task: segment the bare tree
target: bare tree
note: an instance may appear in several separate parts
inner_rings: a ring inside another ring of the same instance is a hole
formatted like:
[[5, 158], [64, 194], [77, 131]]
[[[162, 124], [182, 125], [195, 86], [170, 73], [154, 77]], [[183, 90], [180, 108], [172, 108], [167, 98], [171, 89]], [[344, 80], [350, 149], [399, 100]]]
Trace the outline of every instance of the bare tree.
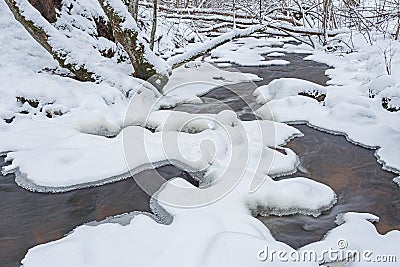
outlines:
[[397, 25], [397, 29], [395, 35], [395, 40], [398, 40], [399, 39], [400, 31], [400, 4], [398, 1], [397, 3], [398, 8], [397, 11], [397, 16], [398, 20]]
[[385, 66], [386, 72], [389, 76], [390, 75], [392, 74], [392, 60], [394, 56], [394, 54], [392, 48], [392, 38], [389, 43], [386, 47], [383, 48], [379, 47], [382, 52], [382, 53], [384, 57]]
[[128, 4], [128, 9], [132, 16], [135, 20], [136, 22], [138, 18], [138, 12], [139, 0], [130, 0]]
[[328, 36], [327, 32], [328, 28], [329, 10], [332, 2], [332, 0], [324, 0], [323, 3], [323, 20], [322, 24], [323, 32], [323, 45], [326, 45], [328, 41]]
[[132, 27], [129, 28], [124, 26], [129, 14], [121, 14], [117, 13], [121, 11], [119, 6], [114, 7], [109, 0], [99, 0], [99, 2], [110, 22], [113, 29], [115, 40], [122, 45], [129, 56], [131, 63], [134, 68], [135, 74], [134, 72], [135, 77], [148, 81], [157, 88], [160, 89], [167, 83], [169, 78], [167, 74], [159, 71], [160, 67], [156, 65], [165, 63], [159, 58], [155, 56], [149, 47], [149, 45], [140, 35], [140, 29], [138, 29], [136, 24]]
[[158, 4], [158, 0], [153, 0], [153, 10], [152, 25], [150, 41], [150, 49], [152, 50], [154, 49], [155, 37], [157, 25], [157, 20]]
[[233, 28], [236, 28], [236, 4], [235, 0], [233, 0], [232, 4], [233, 20]]

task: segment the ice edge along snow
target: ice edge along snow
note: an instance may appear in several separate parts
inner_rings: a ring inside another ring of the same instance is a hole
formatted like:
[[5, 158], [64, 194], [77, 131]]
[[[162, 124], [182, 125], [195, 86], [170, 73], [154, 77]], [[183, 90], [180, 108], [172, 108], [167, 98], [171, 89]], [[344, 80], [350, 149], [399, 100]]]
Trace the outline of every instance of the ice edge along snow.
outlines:
[[[387, 41], [377, 38], [378, 45], [374, 46], [365, 46], [358, 35], [355, 42], [359, 51], [350, 54], [342, 55], [343, 59], [340, 55], [328, 54], [316, 50], [307, 58], [333, 66], [327, 72], [331, 79], [326, 87], [299, 79], [287, 78], [276, 79], [269, 84], [256, 89], [254, 93], [259, 103], [265, 105], [255, 112], [265, 119], [273, 119], [277, 121], [289, 123], [304, 123], [323, 131], [335, 134], [342, 134], [351, 142], [364, 147], [374, 149], [378, 162], [382, 164], [384, 169], [396, 173], [400, 173], [400, 159], [398, 155], [400, 148], [400, 113], [387, 111], [384, 106], [384, 99], [390, 92], [393, 106], [398, 93], [400, 97], [400, 81], [397, 76], [385, 74], [385, 68], [379, 46], [384, 46]], [[299, 95], [299, 93], [305, 93], [315, 97], [326, 96], [320, 99], [321, 103], [314, 99]], [[397, 59], [392, 61], [393, 72], [400, 68], [400, 63]], [[400, 49], [400, 44], [394, 43], [393, 50]]]
[[[208, 210], [201, 208], [193, 212], [165, 206], [165, 213], [161, 208], [162, 204], [157, 207], [157, 202], [152, 201], [153, 209], [162, 217], [172, 214], [173, 221], [167, 226], [155, 222], [146, 215], [138, 215], [132, 218], [128, 226], [120, 226], [106, 223], [93, 227], [85, 226], [79, 227], [70, 235], [63, 239], [31, 249], [24, 260], [24, 265], [51, 266], [63, 264], [76, 266], [83, 265], [104, 265], [106, 261], [119, 265], [138, 263], [144, 265], [160, 264], [175, 265], [177, 259], [181, 260], [184, 265], [198, 265], [199, 261], [207, 265], [220, 266], [223, 261], [232, 261], [231, 265], [265, 264], [258, 261], [256, 253], [266, 242], [270, 247], [292, 251], [288, 246], [275, 241], [264, 226], [250, 215], [249, 205], [256, 211], [262, 203], [275, 204], [275, 206], [286, 205], [296, 199], [292, 197], [305, 198], [297, 204], [304, 205], [303, 210], [310, 205], [309, 193], [314, 192], [314, 212], [329, 207], [333, 202], [333, 192], [327, 187], [317, 183], [302, 179], [293, 179], [285, 183], [273, 181], [265, 176], [261, 189], [263, 192], [244, 199], [236, 195], [224, 203], [212, 202], [213, 207]], [[23, 78], [30, 81], [40, 77], [49, 80], [60, 90], [69, 82], [73, 86], [67, 86], [65, 90], [68, 91], [75, 86], [80, 89], [80, 93], [89, 91], [88, 95], [95, 95], [100, 91], [90, 90], [81, 84], [66, 78], [56, 78], [50, 75], [36, 74], [32, 75], [30, 62], [17, 62], [24, 71], [18, 72], [20, 76], [12, 76], [14, 82]], [[62, 115], [47, 126], [54, 127], [52, 133], [59, 134], [57, 127], [62, 131], [69, 128], [72, 135], [88, 136], [99, 133], [97, 127], [90, 133], [81, 132], [76, 118], [67, 117], [83, 113], [72, 103], [62, 103], [69, 108], [68, 115]], [[112, 115], [100, 121], [99, 125], [103, 126], [104, 121], [117, 120], [124, 113], [124, 109], [116, 110], [118, 105], [109, 103], [117, 102], [124, 107], [127, 105], [119, 93], [109, 86], [106, 91], [112, 91], [104, 100], [103, 95], [96, 100], [97, 107], [86, 107], [85, 112], [102, 106], [102, 112], [112, 111]], [[376, 243], [376, 230], [368, 221], [367, 216], [355, 215], [348, 215], [346, 221], [338, 231], [339, 235], [357, 229], [366, 231], [354, 239], [367, 236]], [[13, 112], [3, 111], [2, 116], [16, 115], [13, 125], [29, 120], [39, 124], [48, 120], [26, 102], [22, 106], [12, 105]], [[19, 33], [17, 40], [27, 41], [30, 45], [23, 46], [15, 50], [14, 58], [23, 51], [40, 55], [41, 48], [37, 47], [21, 29], [11, 24], [16, 31], [7, 30], [5, 34]], [[201, 190], [193, 187], [179, 178], [165, 184], [158, 194], [168, 198], [168, 190], [177, 185], [187, 188], [195, 193]], [[168, 247], [179, 248], [170, 250], [171, 254], [155, 259], [154, 253], [163, 253], [158, 249]], [[10, 107], [10, 103], [14, 103], [17, 95], [13, 95], [8, 92], [2, 102], [6, 103], [5, 107]], [[393, 240], [391, 246], [384, 244], [387, 252], [396, 247], [397, 233], [392, 231], [391, 235]], [[13, 144], [17, 147], [13, 151], [20, 149], [28, 151], [34, 149], [26, 144]], [[195, 238], [200, 242], [191, 247], [187, 245], [187, 236]], [[38, 55], [45, 63], [54, 66], [54, 61], [48, 56]], [[296, 159], [285, 160], [286, 168], [294, 168]], [[295, 196], [284, 196], [290, 186], [294, 187]], [[201, 224], [203, 231], [192, 230], [192, 223]], [[29, 111], [28, 116], [19, 115], [20, 107]], [[269, 192], [281, 184], [286, 184], [280, 190]], [[221, 257], [221, 253], [228, 253], [234, 256], [230, 257]], [[118, 121], [112, 128], [118, 129], [122, 124]], [[298, 212], [299, 208], [291, 210], [289, 204], [286, 211]], [[8, 128], [7, 124], [1, 121], [2, 130]], [[53, 148], [54, 140], [49, 140], [48, 146]], [[1, 88], [15, 88], [5, 83]], [[327, 244], [330, 233], [321, 244]], [[320, 197], [321, 189], [328, 193]], [[277, 127], [286, 128], [283, 124], [277, 123]], [[6, 144], [11, 146], [4, 150], [8, 152], [13, 143]], [[8, 133], [11, 136], [22, 131]], [[141, 244], [142, 250], [138, 250], [137, 244]], [[32, 132], [26, 132], [25, 136], [32, 135]], [[106, 136], [97, 138], [106, 141]], [[92, 85], [98, 90], [102, 86]], [[11, 65], [3, 65], [4, 70]], [[242, 193], [248, 192], [246, 186]], [[38, 160], [45, 161], [39, 155]], [[281, 264], [274, 262], [274, 267]], [[300, 189], [305, 191], [299, 195]], [[237, 250], [232, 250], [237, 245]], [[307, 262], [307, 266], [313, 265]], [[13, 46], [9, 51], [13, 51]], [[248, 246], [244, 246], [245, 241]]]
[[[206, 248], [213, 244], [214, 237], [223, 233], [236, 232], [248, 233], [255, 237], [270, 240], [272, 244], [282, 249], [291, 250], [291, 248], [273, 240], [268, 231], [260, 222], [251, 216], [260, 213], [265, 214], [286, 214], [300, 213], [317, 215], [321, 211], [331, 207], [336, 200], [333, 191], [328, 187], [305, 178], [294, 178], [275, 182], [267, 177], [260, 180], [261, 184], [252, 193], [248, 192], [255, 174], [251, 172], [243, 172], [241, 165], [233, 161], [233, 165], [241, 167], [227, 170], [229, 175], [223, 175], [210, 187], [196, 188], [179, 178], [166, 182], [158, 192], [153, 197], [152, 208], [162, 221], [168, 221], [169, 225], [162, 225], [151, 220], [145, 219], [146, 215], [137, 215], [132, 218], [129, 224], [120, 229], [121, 225], [107, 223], [94, 226], [81, 226], [65, 238], [45, 245], [40, 245], [29, 251], [23, 262], [24, 266], [33, 266], [40, 260], [43, 267], [41, 251], [49, 255], [57, 255], [59, 251], [63, 251], [62, 255], [47, 258], [44, 266], [53, 264], [78, 265], [83, 264], [81, 260], [85, 259], [84, 265], [113, 264], [117, 262], [121, 264], [133, 261], [137, 264], [145, 266], [154, 266], [154, 264], [174, 265], [177, 259], [187, 266], [195, 266], [207, 257], [208, 253]], [[247, 146], [246, 142], [242, 144], [234, 135], [242, 127], [247, 128], [246, 133], [254, 136], [242, 140], [262, 140], [266, 138], [270, 145], [277, 145], [285, 142], [295, 134], [299, 134], [298, 130], [283, 124], [266, 121], [258, 122], [270, 127], [255, 128], [253, 121], [244, 123], [237, 121], [235, 113], [225, 111], [223, 115], [216, 114], [217, 122], [225, 126], [231, 137], [238, 141], [234, 142], [233, 146]], [[171, 201], [183, 205], [198, 197], [202, 200], [207, 198], [220, 183], [238, 176], [242, 177], [229, 192], [216, 200], [194, 208], [181, 207], [176, 205], [170, 205]], [[142, 251], [134, 249], [140, 240], [153, 245], [157, 243], [153, 238], [165, 241], [157, 244], [163, 247], [168, 243], [180, 249], [171, 251], [169, 255], [161, 259], [144, 255]], [[276, 140], [265, 137], [256, 136], [264, 129], [270, 129], [275, 132], [276, 127], [282, 129], [281, 133], [286, 132], [286, 137], [281, 134]], [[120, 238], [113, 238], [117, 243], [122, 241], [121, 236], [130, 236], [126, 243], [121, 244], [109, 244], [108, 232]], [[189, 229], [190, 235], [199, 243], [189, 248], [181, 245], [186, 244], [186, 238]], [[98, 243], [90, 245], [92, 238], [87, 239], [81, 235], [86, 236], [95, 230], [97, 238], [102, 237]], [[193, 220], [204, 226], [200, 232], [192, 232], [190, 225]], [[96, 257], [87, 256], [95, 245]], [[173, 120], [173, 123], [184, 124], [186, 121]], [[183, 192], [182, 188], [187, 189], [191, 199]], [[281, 163], [291, 166], [285, 158]], [[242, 153], [235, 159], [243, 160]], [[176, 186], [182, 187], [179, 191], [175, 191]], [[118, 251], [112, 250], [114, 246], [119, 247]], [[183, 258], [178, 258], [182, 253], [186, 253]], [[220, 166], [213, 171], [221, 171]], [[196, 115], [185, 114], [189, 116], [196, 117]], [[213, 131], [221, 131], [219, 127]], [[200, 134], [208, 131], [203, 129]], [[160, 120], [160, 115], [154, 117]], [[110, 229], [104, 232], [104, 227]], [[115, 230], [123, 232], [114, 233]], [[161, 117], [161, 122], [166, 121]], [[252, 149], [260, 147], [257, 145]], [[164, 113], [167, 111], [158, 111]]]
[[[103, 136], [98, 136], [95, 134], [99, 134], [98, 129], [100, 129], [102, 134], [108, 131], [111, 135], [116, 129], [117, 133], [122, 124], [117, 119], [124, 111], [124, 108], [120, 108], [116, 111], [117, 105], [113, 104], [117, 99], [121, 99], [119, 103], [122, 107], [126, 107], [126, 102], [121, 98], [121, 94], [118, 90], [113, 90], [109, 87], [104, 85], [94, 86], [94, 90], [87, 88], [82, 89], [82, 85], [76, 81], [72, 81], [67, 78], [62, 78], [56, 77], [46, 74], [36, 74], [31, 77], [25, 74], [28, 68], [26, 68], [25, 72], [21, 70], [20, 75], [25, 75], [26, 78], [32, 80], [38, 78], [51, 80], [53, 85], [58, 85], [57, 89], [62, 92], [70, 92], [71, 88], [76, 87], [91, 96], [96, 96], [97, 94], [98, 99], [94, 99], [96, 104], [94, 107], [87, 106], [85, 112], [89, 112], [93, 108], [103, 107], [104, 111], [109, 115], [106, 119], [101, 116], [98, 118], [98, 122], [93, 123], [93, 117], [89, 116], [87, 122], [91, 121], [89, 129], [85, 123], [83, 124], [77, 119], [81, 119], [82, 113], [81, 115], [82, 110], [78, 109], [73, 102], [61, 102], [62, 104], [68, 106], [68, 110], [67, 114], [61, 114], [54, 118], [50, 119], [43, 115], [34, 108], [24, 104], [22, 108], [26, 108], [29, 112], [28, 116], [20, 115], [16, 114], [16, 115], [11, 124], [4, 123], [1, 125], [3, 130], [2, 133], [3, 137], [7, 137], [9, 141], [2, 143], [4, 151], [12, 151], [8, 153], [9, 159], [13, 159], [13, 165], [6, 169], [9, 171], [13, 170], [17, 170], [16, 167], [23, 163], [18, 153], [27, 153], [27, 160], [37, 159], [44, 164], [53, 166], [61, 166], [56, 164], [54, 165], [45, 159], [44, 155], [49, 159], [54, 159], [54, 155], [51, 155], [61, 144], [60, 151], [67, 151], [61, 146], [65, 145], [69, 147], [68, 138], [80, 140], [87, 140], [83, 143], [74, 141], [73, 143], [80, 146], [84, 145], [85, 151], [89, 148], [85, 146], [92, 144], [95, 147], [101, 147], [100, 143], [108, 143], [116, 140], [116, 138], [107, 138]], [[315, 193], [316, 201], [312, 209], [309, 208], [309, 194], [300, 194], [297, 192], [297, 197], [307, 197], [307, 201], [295, 201], [284, 209], [280, 209], [281, 211], [285, 210], [286, 213], [301, 212], [306, 213], [311, 212], [315, 215], [322, 210], [330, 207], [335, 202], [334, 193], [327, 187], [314, 182], [302, 179], [293, 179], [293, 183], [289, 182], [285, 182], [285, 184], [293, 186], [298, 189], [304, 187], [304, 190], [310, 189], [310, 185]], [[282, 129], [283, 131], [280, 137], [276, 140], [279, 143], [275, 143], [274, 138], [270, 139], [268, 144], [272, 147], [285, 143], [288, 138], [292, 138], [294, 134], [300, 134], [298, 131], [291, 127], [282, 124], [270, 122], [259, 122], [262, 123], [276, 125], [273, 127], [266, 127], [273, 130], [275, 126]], [[277, 167], [287, 169], [294, 169], [297, 164], [297, 159], [293, 153], [286, 156], [266, 147], [265, 148], [266, 153], [275, 157], [280, 155], [281, 159], [279, 160], [283, 165], [281, 166], [277, 165]], [[205, 65], [208, 69], [207, 77], [211, 71], [214, 75], [216, 71], [222, 77], [226, 76], [225, 80], [232, 84], [236, 81], [231, 79], [236, 76], [227, 72], [218, 72], [218, 70], [206, 64]], [[158, 215], [158, 217], [168, 217], [168, 214], [162, 211], [162, 205], [157, 207], [155, 200], [152, 200], [152, 205], [153, 209]], [[240, 209], [248, 213], [248, 205], [253, 206], [255, 210], [259, 209], [262, 202], [260, 199], [251, 205], [250, 202]], [[61, 157], [62, 161], [58, 164], [70, 164], [72, 159], [78, 154], [81, 159], [83, 157], [82, 153], [75, 153], [72, 158], [70, 157]], [[106, 92], [111, 92], [109, 96], [105, 97], [102, 94], [98, 95], [97, 87], [101, 86], [109, 88], [111, 89]], [[230, 125], [231, 122], [236, 120], [236, 116], [232, 114], [228, 116], [224, 115], [219, 117]], [[270, 200], [275, 199], [275, 203], [272, 207], [271, 212], [280, 205], [281, 195], [279, 194]], [[150, 96], [149, 98], [154, 100], [155, 95], [145, 90], [140, 94], [133, 95], [137, 97], [140, 95], [145, 96]], [[5, 100], [9, 103], [13, 103], [12, 99], [15, 99], [15, 95], [11, 94], [7, 94]], [[269, 186], [284, 184], [281, 182], [273, 182], [270, 178], [266, 178]], [[249, 215], [248, 218], [259, 226], [257, 228], [265, 229], [259, 222]], [[106, 121], [110, 122], [116, 119], [117, 121], [116, 125], [110, 124], [103, 130]], [[35, 151], [36, 148], [38, 152], [42, 151], [42, 155], [33, 157], [33, 154], [29, 155], [31, 152]], [[329, 194], [322, 194], [320, 197], [318, 193], [320, 187], [329, 192]], [[42, 138], [44, 132], [47, 134], [54, 133], [53, 138]], [[253, 123], [244, 123], [247, 128], [251, 130]], [[50, 170], [39, 166], [34, 166], [43, 171], [48, 171]], [[20, 107], [17, 104], [14, 108], [18, 113]], [[255, 196], [262, 199], [265, 194], [260, 194]], [[140, 111], [135, 115], [139, 116], [137, 122], [140, 123]], [[212, 133], [216, 132], [216, 128], [207, 130]], [[21, 175], [17, 175], [20, 182], [24, 179]], [[226, 83], [214, 83], [214, 86], [218, 86]], [[97, 156], [105, 155], [108, 153], [97, 153]], [[109, 260], [115, 261], [115, 257], [109, 257]], [[49, 263], [52, 259], [57, 260], [56, 258], [47, 258]], [[241, 82], [243, 78], [234, 78]], [[65, 83], [71, 83], [71, 86], [65, 86]], [[28, 95], [27, 99], [31, 99], [32, 95]], [[144, 131], [150, 134], [147, 130], [143, 129], [140, 131]], [[322, 196], [323, 201], [317, 201]], [[101, 164], [105, 168], [108, 164]], [[183, 225], [190, 225], [189, 221]], [[53, 61], [50, 59], [45, 59], [49, 62]], [[56, 101], [63, 101], [60, 99], [56, 98]], [[199, 94], [204, 93], [204, 91], [199, 91]], [[48, 186], [43, 190], [49, 190]], [[295, 207], [291, 207], [289, 207], [295, 203]], [[103, 224], [97, 227], [103, 228]], [[258, 140], [260, 138], [253, 138], [254, 140]], [[23, 69], [24, 65], [22, 63], [21, 68]], [[174, 220], [175, 222], [177, 220], [175, 215]], [[22, 32], [20, 36], [25, 36]], [[25, 46], [26, 48], [35, 46]], [[21, 90], [17, 95], [21, 95]], [[108, 111], [112, 111], [110, 116]], [[58, 136], [61, 140], [56, 140]], [[299, 204], [304, 205], [304, 207], [299, 206]], [[49, 172], [55, 174], [58, 172]], [[43, 266], [43, 261], [41, 261], [41, 265]], [[81, 171], [84, 169], [77, 168]], [[199, 189], [193, 188], [194, 191]], [[24, 143], [20, 141], [24, 139]], [[179, 179], [175, 181], [179, 183]], [[272, 134], [275, 135], [275, 130]], [[247, 189], [242, 192], [247, 192]], [[244, 204], [240, 201], [241, 205], [240, 206]], [[282, 189], [287, 187], [285, 185]], [[71, 252], [75, 250], [72, 248]], [[258, 144], [254, 147], [257, 148]], [[291, 196], [287, 199], [290, 200]], [[18, 29], [14, 32], [18, 32]], [[39, 47], [38, 51], [41, 51]], [[18, 137], [24, 137], [22, 139]], [[290, 158], [292, 160], [286, 160]], [[111, 131], [110, 129], [115, 129]], [[266, 175], [261, 173], [259, 174]], [[160, 161], [152, 161], [156, 162]]]

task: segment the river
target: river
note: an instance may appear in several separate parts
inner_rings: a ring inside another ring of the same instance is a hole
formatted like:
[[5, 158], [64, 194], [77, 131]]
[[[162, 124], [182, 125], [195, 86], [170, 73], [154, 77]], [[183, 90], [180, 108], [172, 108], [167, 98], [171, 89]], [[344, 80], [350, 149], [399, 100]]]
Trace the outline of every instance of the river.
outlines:
[[[384, 171], [376, 161], [373, 150], [366, 149], [352, 144], [342, 136], [329, 134], [315, 130], [305, 125], [294, 125], [306, 135], [291, 141], [287, 146], [292, 149], [299, 155], [302, 165], [307, 171], [296, 175], [308, 177], [331, 186], [338, 195], [338, 202], [334, 207], [317, 218], [301, 215], [278, 217], [258, 217], [271, 231], [275, 238], [296, 248], [321, 239], [327, 231], [333, 228], [336, 215], [344, 211], [372, 212], [382, 219], [377, 225], [379, 232], [384, 233], [392, 229], [400, 229], [400, 200], [399, 187], [392, 182], [394, 174]], [[10, 175], [0, 176], [0, 216], [0, 258], [1, 266], [19, 266], [21, 260], [30, 247], [61, 238], [79, 225], [96, 220], [102, 220], [108, 217], [137, 210], [149, 212], [149, 196], [131, 179], [97, 187], [77, 190], [71, 192], [54, 194], [35, 193], [27, 191], [17, 186], [14, 181], [14, 176]], [[288, 66], [252, 67], [233, 66], [239, 71], [254, 73], [262, 77], [263, 81], [252, 83], [243, 83], [226, 88], [220, 87], [203, 96], [204, 104], [196, 105], [187, 104], [176, 107], [175, 110], [181, 110], [193, 113], [217, 113], [222, 109], [229, 108], [234, 109], [242, 120], [256, 119], [252, 111], [258, 107], [252, 94], [256, 86], [267, 84], [275, 78], [290, 77], [305, 79], [324, 85], [328, 79], [324, 73], [328, 66], [311, 61], [304, 61], [302, 54], [287, 54], [284, 58], [292, 63]], [[143, 172], [137, 175], [151, 176], [153, 171], [157, 171], [167, 179], [180, 176], [195, 184], [190, 175], [172, 166], [166, 166], [157, 169]], [[0, 160], [0, 166], [5, 165], [3, 156]], [[153, 184], [155, 191], [161, 184]]]

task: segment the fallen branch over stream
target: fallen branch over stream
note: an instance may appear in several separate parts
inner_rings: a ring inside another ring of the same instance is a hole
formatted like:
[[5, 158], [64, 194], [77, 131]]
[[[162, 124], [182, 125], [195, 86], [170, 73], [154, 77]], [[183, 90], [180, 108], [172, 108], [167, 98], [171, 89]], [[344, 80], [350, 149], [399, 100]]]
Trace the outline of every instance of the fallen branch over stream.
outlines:
[[202, 44], [197, 47], [190, 50], [182, 54], [176, 55], [168, 59], [167, 63], [174, 67], [186, 62], [190, 61], [196, 58], [200, 55], [206, 53], [219, 46], [227, 42], [239, 37], [243, 37], [248, 36], [256, 32], [263, 32], [266, 26], [258, 25], [256, 26], [252, 26], [245, 29], [234, 29]]

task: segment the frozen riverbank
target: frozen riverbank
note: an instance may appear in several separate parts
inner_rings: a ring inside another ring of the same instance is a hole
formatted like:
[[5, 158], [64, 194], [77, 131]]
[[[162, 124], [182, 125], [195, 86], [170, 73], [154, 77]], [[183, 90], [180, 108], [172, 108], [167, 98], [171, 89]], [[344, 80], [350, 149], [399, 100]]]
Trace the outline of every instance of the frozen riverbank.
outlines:
[[[326, 178], [324, 174], [328, 171], [323, 168], [318, 168], [318, 178], [325, 183], [329, 184], [330, 182], [332, 187], [336, 189], [336, 193], [337, 193], [339, 197], [339, 201], [333, 209], [334, 210], [328, 211], [329, 215], [324, 217], [325, 213], [320, 217], [314, 218], [305, 216], [303, 217], [298, 215], [286, 217], [278, 218], [272, 216], [268, 218], [270, 224], [269, 225], [272, 236], [287, 243], [292, 245], [294, 247], [298, 247], [312, 241], [316, 241], [320, 239], [327, 231], [335, 227], [335, 220], [337, 214], [343, 211], [354, 211], [358, 212], [369, 211], [371, 212], [374, 206], [372, 206], [370, 201], [374, 202], [378, 202], [386, 207], [388, 203], [381, 202], [382, 199], [381, 194], [377, 193], [373, 195], [369, 194], [368, 191], [363, 191], [363, 181], [362, 183], [363, 174], [353, 174], [355, 175], [354, 179], [348, 180], [353, 182], [352, 184], [357, 190], [350, 186], [353, 199], [349, 200], [344, 199], [342, 203], [343, 197], [343, 193], [350, 188], [343, 185], [338, 179], [338, 176], [332, 175], [330, 179]], [[242, 86], [235, 89], [243, 89], [248, 88], [249, 91], [250, 92], [242, 92], [246, 96], [239, 98], [239, 104], [237, 94], [235, 100], [235, 92], [233, 95], [228, 92], [222, 88], [218, 88], [211, 92], [200, 98], [204, 100], [207, 99], [212, 99], [217, 100], [217, 103], [212, 103], [211, 105], [205, 104], [204, 105], [188, 104], [181, 105], [174, 109], [176, 112], [177, 110], [184, 111], [189, 110], [193, 113], [203, 113], [206, 109], [208, 113], [216, 113], [220, 111], [220, 104], [228, 108], [238, 109], [237, 111], [239, 115], [246, 115], [251, 113], [251, 103], [255, 101], [255, 97], [250, 94], [254, 88], [251, 84], [247, 84], [248, 87], [247, 88], [243, 83]], [[329, 161], [329, 156], [335, 157], [339, 157], [341, 156], [340, 152], [346, 153], [351, 150], [351, 148], [355, 146], [345, 141], [344, 141], [342, 137], [335, 136], [331, 136], [325, 133], [318, 132], [318, 134], [313, 135], [308, 134], [308, 137], [313, 139], [312, 143], [308, 143], [308, 149], [312, 149], [318, 146], [319, 141], [315, 141], [317, 140], [319, 135], [325, 138], [325, 136], [329, 136], [335, 140], [340, 143], [343, 142], [343, 149], [337, 154], [333, 154], [331, 155], [330, 151], [326, 152], [323, 157], [320, 153], [319, 155], [322, 159], [326, 156]], [[372, 154], [372, 151], [364, 152], [369, 150], [360, 149], [362, 150], [361, 154], [365, 153], [369, 155], [366, 160], [366, 161], [371, 163], [372, 169], [369, 168], [369, 164], [367, 164], [367, 167], [363, 168], [363, 171], [368, 172], [370, 170], [370, 173], [374, 173], [375, 176], [369, 178], [376, 183], [376, 178], [381, 178], [374, 168], [379, 169], [379, 165], [376, 162]], [[79, 237], [87, 234], [91, 235], [96, 233], [95, 228], [79, 228], [81, 229], [70, 236], [69, 240], [75, 242], [81, 246], [88, 241]], [[212, 251], [208, 251], [201, 255], [207, 259], [207, 264], [215, 264], [221, 260], [216, 260], [217, 258], [213, 257]], [[360, 222], [364, 219], [355, 215], [347, 217], [348, 223], [343, 226], [350, 228], [344, 231], [344, 232], [348, 231], [352, 229], [350, 226], [352, 222]], [[230, 218], [229, 214], [224, 213], [225, 218], [223, 220], [224, 227], [230, 228], [231, 227], [240, 227], [235, 224], [229, 226], [229, 222], [224, 222], [227, 220], [232, 222], [238, 218], [236, 217]], [[150, 222], [141, 222], [142, 219], [137, 218], [131, 221], [130, 226], [131, 227], [143, 227], [142, 223], [146, 224]], [[391, 177], [383, 177], [388, 179], [383, 183], [382, 188], [383, 188], [382, 193], [384, 193], [387, 185], [391, 186]], [[65, 243], [62, 241], [54, 243], [54, 247], [49, 247], [50, 250], [59, 248], [63, 248]], [[392, 216], [396, 217], [398, 211], [391, 209], [395, 213], [385, 214], [381, 216], [387, 216], [388, 220], [384, 219], [384, 223], [391, 220], [390, 217]], [[321, 81], [326, 81], [326, 78], [323, 74], [322, 68], [320, 75], [320, 78], [316, 78], [316, 75], [313, 75], [314, 82], [317, 79]], [[251, 258], [248, 258], [253, 254], [245, 254], [250, 252], [243, 251], [239, 252], [249, 257], [243, 259], [243, 264], [246, 259], [246, 262], [252, 262]], [[296, 227], [300, 227], [299, 231], [294, 232], [284, 231], [288, 228], [293, 228], [293, 223]], [[252, 222], [253, 227], [256, 227], [260, 232], [266, 231], [266, 228], [262, 229], [256, 222]], [[311, 231], [311, 232], [315, 231], [312, 236], [302, 236], [302, 230], [305, 230], [305, 232]], [[385, 228], [383, 225], [381, 231], [386, 233], [386, 230], [397, 229], [396, 226], [389, 227]], [[301, 72], [297, 75], [301, 76], [308, 72], [306, 68], [298, 72]], [[187, 215], [176, 213], [178, 214], [174, 214], [175, 220], [181, 216], [187, 217]], [[224, 237], [221, 239], [229, 238], [227, 239], [231, 241], [238, 240], [237, 237]], [[121, 258], [125, 257], [123, 252], [113, 255], [117, 257]], [[163, 230], [157, 230], [157, 226], [155, 229], [162, 237], [165, 234]], [[190, 231], [182, 229], [177, 231], [179, 232], [183, 231], [187, 234], [194, 234]], [[274, 220], [277, 221], [281, 228], [275, 228], [274, 224]], [[146, 262], [146, 257], [138, 259], [139, 262], [144, 263]], [[298, 151], [299, 155], [302, 157], [301, 151], [308, 150], [304, 147]], [[290, 251], [290, 248], [283, 246], [285, 247], [278, 247], [286, 251]], [[301, 55], [298, 55], [297, 59], [293, 60], [294, 63], [296, 61], [300, 62]], [[301, 236], [303, 243], [296, 243], [296, 241]], [[308, 226], [309, 221], [312, 221], [315, 228]], [[277, 67], [270, 67], [273, 68], [272, 73], [277, 73]], [[354, 152], [353, 157], [358, 158], [358, 152]], [[110, 224], [110, 235], [114, 232]], [[37, 260], [41, 258], [36, 258], [35, 254], [27, 254], [33, 256]], [[312, 66], [313, 66], [313, 62], [306, 62]], [[296, 70], [296, 64], [292, 64], [288, 66], [294, 66]], [[368, 235], [374, 236], [373, 231]], [[100, 250], [105, 249], [102, 244]], [[173, 254], [170, 259], [173, 263]], [[309, 176], [307, 173], [301, 175], [305, 176]], [[187, 251], [185, 251], [190, 254], [191, 249]], [[309, 171], [313, 169], [308, 166]], [[287, 56], [287, 59], [290, 60], [290, 56]], [[268, 240], [271, 237], [265, 236]], [[364, 201], [369, 198], [369, 202]], [[302, 226], [302, 222], [307, 222]], [[279, 231], [281, 235], [275, 233]], [[303, 242], [308, 238], [308, 242]], [[287, 144], [290, 148], [291, 143]], [[301, 143], [301, 139], [300, 138], [298, 142]], [[283, 177], [279, 179], [284, 179], [287, 177]], [[213, 224], [215, 223], [210, 221], [209, 223]], [[42, 248], [46, 250], [45, 247], [37, 247]], [[177, 221], [172, 224], [176, 225]], [[320, 228], [316, 231], [315, 230], [320, 226]], [[134, 228], [130, 229], [135, 232]], [[254, 245], [256, 243], [258, 242], [253, 241]], [[261, 243], [259, 248], [262, 249]], [[268, 222], [264, 223], [268, 226]], [[317, 224], [321, 221], [321, 225]], [[103, 258], [103, 260], [107, 260], [107, 258]], [[29, 266], [29, 262], [27, 262], [27, 266]], [[191, 214], [192, 217], [196, 214]], [[302, 217], [302, 220], [297, 218]], [[244, 98], [246, 101], [242, 102]], [[295, 149], [296, 145], [292, 148]], [[263, 71], [266, 71], [264, 67]], [[268, 82], [267, 78], [265, 82]], [[314, 177], [311, 174], [310, 177]], [[388, 242], [390, 245], [390, 239]], [[126, 229], [127, 231], [131, 231], [130, 230]], [[259, 77], [261, 75], [258, 73]], [[389, 202], [393, 201], [391, 199]], [[276, 244], [272, 242], [271, 244]], [[180, 226], [183, 227], [183, 224]], [[233, 89], [230, 93], [232, 93]], [[245, 228], [241, 228], [242, 230]], [[257, 249], [257, 247], [253, 249]]]

